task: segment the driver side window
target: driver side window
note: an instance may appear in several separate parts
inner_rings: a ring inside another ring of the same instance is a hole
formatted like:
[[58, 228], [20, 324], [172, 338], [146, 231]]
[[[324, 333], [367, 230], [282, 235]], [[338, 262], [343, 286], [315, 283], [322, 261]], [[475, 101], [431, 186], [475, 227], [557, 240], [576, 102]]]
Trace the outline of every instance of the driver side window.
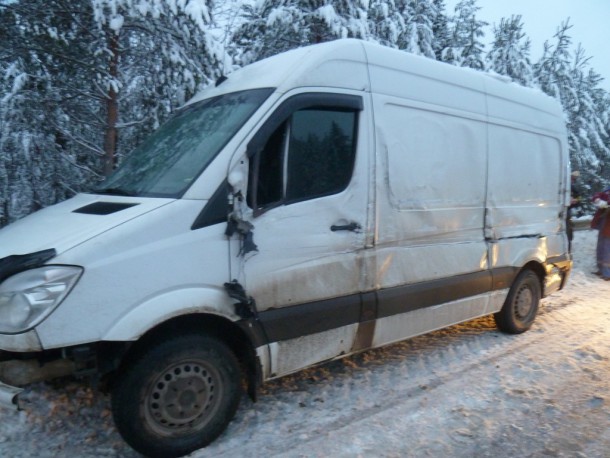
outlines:
[[269, 136], [263, 147], [250, 161], [248, 203], [255, 211], [338, 193], [346, 188], [351, 178], [354, 165], [357, 136], [358, 110], [349, 108], [308, 107], [294, 112]]

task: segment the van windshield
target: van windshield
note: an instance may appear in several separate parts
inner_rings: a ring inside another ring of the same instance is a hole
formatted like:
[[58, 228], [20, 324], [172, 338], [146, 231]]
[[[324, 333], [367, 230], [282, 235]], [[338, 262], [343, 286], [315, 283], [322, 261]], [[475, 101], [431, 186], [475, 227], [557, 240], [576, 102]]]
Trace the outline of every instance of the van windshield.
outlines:
[[103, 194], [179, 198], [270, 94], [273, 89], [257, 89], [231, 93], [204, 100], [188, 106], [178, 112], [138, 147], [128, 155], [119, 168], [96, 188], [91, 192]]

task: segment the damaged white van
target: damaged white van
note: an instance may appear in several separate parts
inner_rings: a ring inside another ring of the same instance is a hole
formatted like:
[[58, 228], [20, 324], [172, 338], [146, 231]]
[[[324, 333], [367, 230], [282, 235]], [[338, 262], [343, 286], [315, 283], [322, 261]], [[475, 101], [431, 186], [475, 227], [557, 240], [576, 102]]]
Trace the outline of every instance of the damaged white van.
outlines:
[[543, 94], [494, 77], [357, 40], [340, 40], [287, 52], [231, 73], [227, 80], [197, 96], [127, 158], [118, 170], [96, 189], [31, 215], [0, 230], [0, 399], [5, 406], [18, 407], [20, 386], [67, 374], [95, 376], [111, 394], [114, 419], [119, 432], [132, 447], [147, 456], [181, 456], [206, 445], [221, 434], [237, 409], [243, 379], [252, 397], [261, 382], [327, 361], [493, 313], [500, 330], [518, 334], [532, 326], [541, 298], [565, 286], [572, 264], [565, 232], [565, 215], [569, 194], [569, 165], [566, 132], [560, 105]]

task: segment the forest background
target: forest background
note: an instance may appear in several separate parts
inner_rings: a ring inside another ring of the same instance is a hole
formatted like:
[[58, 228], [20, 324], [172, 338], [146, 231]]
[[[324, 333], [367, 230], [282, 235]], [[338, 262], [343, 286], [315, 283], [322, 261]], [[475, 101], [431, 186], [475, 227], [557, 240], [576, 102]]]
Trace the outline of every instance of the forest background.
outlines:
[[241, 66], [296, 47], [348, 37], [364, 39], [455, 65], [504, 75], [519, 84], [540, 90], [561, 102], [566, 120], [572, 168], [580, 171], [579, 186], [584, 197], [610, 186], [610, 94], [599, 85], [603, 79], [590, 65], [590, 60], [581, 46], [572, 42], [569, 19], [557, 26], [557, 33], [546, 41], [539, 60], [531, 61], [531, 46], [520, 15], [500, 19], [492, 28], [493, 37], [485, 37], [486, 22], [480, 19], [477, 0], [460, 0], [453, 11], [448, 11], [444, 0], [224, 0], [0, 0], [0, 227], [44, 207], [91, 188], [111, 172], [131, 150], [197, 92]]

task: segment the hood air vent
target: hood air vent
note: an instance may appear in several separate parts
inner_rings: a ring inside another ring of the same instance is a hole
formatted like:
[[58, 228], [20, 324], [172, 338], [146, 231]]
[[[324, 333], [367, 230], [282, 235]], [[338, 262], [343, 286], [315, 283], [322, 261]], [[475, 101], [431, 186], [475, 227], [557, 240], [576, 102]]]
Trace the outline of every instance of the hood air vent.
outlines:
[[96, 202], [80, 208], [73, 211], [73, 213], [89, 214], [94, 215], [106, 215], [121, 211], [128, 208], [138, 205], [138, 203], [127, 203], [105, 202]]

